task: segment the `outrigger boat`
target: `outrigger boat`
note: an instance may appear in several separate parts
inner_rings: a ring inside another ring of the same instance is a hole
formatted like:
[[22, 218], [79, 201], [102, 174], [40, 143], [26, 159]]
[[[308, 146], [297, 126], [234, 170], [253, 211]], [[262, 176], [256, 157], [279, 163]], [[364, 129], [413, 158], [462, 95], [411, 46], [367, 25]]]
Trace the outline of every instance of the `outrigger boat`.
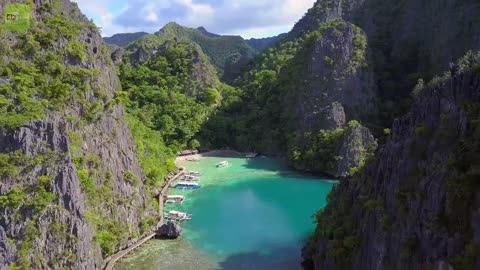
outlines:
[[200, 176], [202, 175], [198, 172], [196, 171], [192, 171], [186, 174], [188, 176]]
[[177, 221], [187, 220], [191, 219], [191, 215], [188, 214], [188, 213], [177, 211], [172, 210], [165, 214], [165, 218], [171, 220], [179, 220]]
[[180, 182], [174, 186], [175, 188], [180, 189], [196, 189], [200, 188], [200, 187], [199, 183], [195, 182], [189, 182], [183, 181], [185, 182]]
[[165, 195], [164, 202], [167, 203], [183, 203], [185, 200], [185, 196], [181, 195], [167, 195], [166, 197]]
[[191, 157], [193, 158], [186, 158], [187, 161], [190, 161], [195, 162], [200, 161], [200, 158], [196, 157]]
[[217, 164], [216, 165], [217, 168], [228, 167], [232, 165], [228, 162], [226, 161], [222, 161]]
[[198, 176], [190, 175], [186, 175], [182, 177], [181, 180], [184, 181], [199, 181], [200, 179], [200, 177]]

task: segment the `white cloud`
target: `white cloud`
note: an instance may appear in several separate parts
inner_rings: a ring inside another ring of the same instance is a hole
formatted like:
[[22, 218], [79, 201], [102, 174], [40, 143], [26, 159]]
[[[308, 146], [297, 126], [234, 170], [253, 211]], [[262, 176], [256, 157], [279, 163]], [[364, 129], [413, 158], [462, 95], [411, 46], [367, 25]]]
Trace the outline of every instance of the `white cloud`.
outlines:
[[171, 21], [175, 21], [183, 25], [191, 27], [204, 26], [207, 30], [220, 34], [238, 34], [247, 38], [252, 37], [263, 37], [289, 31], [293, 26], [306, 12], [314, 4], [315, 0], [77, 0], [80, 8], [102, 28], [102, 34], [106, 36], [121, 32], [133, 32], [140, 31], [153, 32], [158, 30], [165, 24]]

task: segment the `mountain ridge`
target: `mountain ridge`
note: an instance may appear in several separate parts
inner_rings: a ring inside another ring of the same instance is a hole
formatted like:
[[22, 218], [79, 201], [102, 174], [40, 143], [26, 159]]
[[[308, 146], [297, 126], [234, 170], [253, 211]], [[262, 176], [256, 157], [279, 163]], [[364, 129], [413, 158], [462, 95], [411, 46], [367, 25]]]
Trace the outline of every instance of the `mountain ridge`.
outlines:
[[[223, 81], [230, 82], [238, 76], [246, 65], [257, 55], [269, 48], [273, 46], [279, 41], [284, 38], [284, 34], [274, 37], [259, 39], [245, 39], [237, 35], [219, 35], [209, 32], [202, 26], [195, 28], [184, 27], [175, 22], [170, 22], [153, 34], [142, 35], [138, 38], [130, 41], [125, 48], [134, 50], [138, 46], [147, 49], [152, 46], [163, 44], [167, 40], [171, 40], [178, 39], [191, 41], [197, 43], [210, 58], [217, 69]], [[119, 35], [131, 35], [129, 34], [116, 34]]]
[[121, 47], [125, 47], [129, 45], [130, 43], [135, 41], [148, 34], [147, 32], [137, 32], [133, 33], [119, 33], [109, 37], [103, 37], [104, 41], [108, 44], [117, 46]]

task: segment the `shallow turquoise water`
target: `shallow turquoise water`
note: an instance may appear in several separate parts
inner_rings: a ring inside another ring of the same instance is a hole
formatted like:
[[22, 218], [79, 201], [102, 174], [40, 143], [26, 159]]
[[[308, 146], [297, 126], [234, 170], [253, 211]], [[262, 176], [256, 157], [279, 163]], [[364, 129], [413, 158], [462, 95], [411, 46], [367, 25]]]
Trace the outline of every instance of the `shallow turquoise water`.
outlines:
[[[118, 264], [117, 269], [173, 269], [177, 270], [218, 269], [267, 269], [290, 270], [301, 269], [301, 261], [300, 252], [305, 240], [314, 229], [313, 214], [325, 205], [326, 197], [335, 182], [306, 176], [291, 172], [281, 162], [266, 158], [253, 159], [210, 157], [197, 162], [188, 162], [181, 164], [192, 170], [201, 172], [201, 189], [189, 191], [170, 190], [170, 194], [185, 194], [188, 200], [182, 205], [169, 205], [168, 209], [183, 211], [192, 214], [192, 219], [181, 223], [184, 233], [181, 239], [174, 241], [155, 240]], [[226, 168], [216, 168], [215, 164], [223, 160], [229, 161], [233, 166]]]

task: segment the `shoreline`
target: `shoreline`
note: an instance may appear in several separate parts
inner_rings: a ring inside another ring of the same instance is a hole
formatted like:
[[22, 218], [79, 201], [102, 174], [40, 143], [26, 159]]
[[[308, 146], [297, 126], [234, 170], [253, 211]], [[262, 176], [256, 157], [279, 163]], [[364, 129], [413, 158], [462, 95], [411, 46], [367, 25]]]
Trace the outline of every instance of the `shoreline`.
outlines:
[[[276, 160], [285, 162], [286, 160], [285, 158], [277, 156], [259, 155], [253, 158], [246, 157], [247, 153], [248, 154], [252, 152], [241, 152], [234, 150], [213, 150], [205, 152], [190, 155], [182, 156], [177, 156], [175, 160], [176, 166], [185, 165], [185, 162], [190, 161], [187, 159], [200, 159], [204, 157], [217, 157], [236, 158], [255, 159], [261, 157], [265, 157]], [[322, 172], [310, 172], [301, 170], [294, 167], [292, 165], [286, 164], [289, 169], [304, 176], [309, 177], [314, 177], [327, 178], [331, 179], [335, 181], [340, 181], [345, 180], [341, 177], [336, 177], [328, 173]], [[184, 164], [178, 164], [182, 162]]]
[[231, 157], [246, 158], [246, 153], [239, 152], [234, 150], [211, 150], [213, 151], [209, 151], [201, 153], [191, 155], [183, 156], [177, 156], [175, 160], [175, 163], [184, 161], [188, 161], [188, 159], [196, 158], [209, 157]]

